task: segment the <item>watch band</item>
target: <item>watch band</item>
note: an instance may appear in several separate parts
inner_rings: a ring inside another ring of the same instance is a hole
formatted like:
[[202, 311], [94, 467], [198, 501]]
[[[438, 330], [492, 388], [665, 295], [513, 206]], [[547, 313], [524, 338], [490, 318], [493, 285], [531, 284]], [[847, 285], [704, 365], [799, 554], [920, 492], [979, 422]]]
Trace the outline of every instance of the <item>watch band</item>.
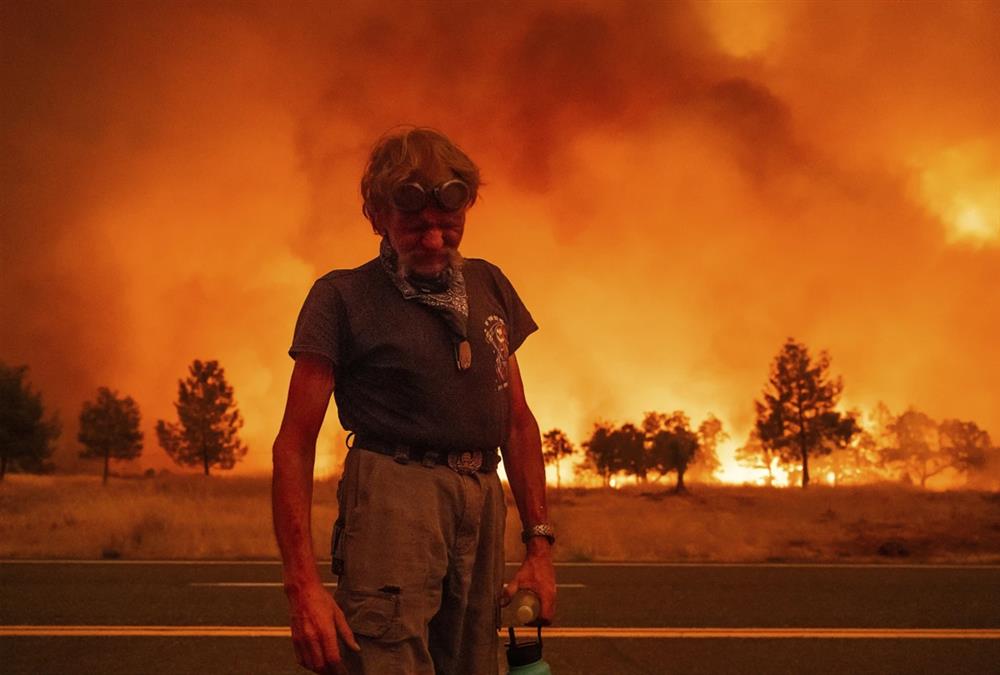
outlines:
[[532, 526], [522, 532], [522, 540], [525, 544], [530, 538], [537, 537], [543, 537], [548, 540], [550, 544], [554, 544], [555, 538], [555, 530], [551, 523], [543, 523]]

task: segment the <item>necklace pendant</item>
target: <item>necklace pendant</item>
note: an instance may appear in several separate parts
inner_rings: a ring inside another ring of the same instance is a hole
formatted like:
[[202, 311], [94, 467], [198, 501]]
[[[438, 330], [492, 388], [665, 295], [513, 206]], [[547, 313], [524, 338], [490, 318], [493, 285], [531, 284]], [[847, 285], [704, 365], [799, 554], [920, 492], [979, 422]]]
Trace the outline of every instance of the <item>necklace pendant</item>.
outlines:
[[460, 342], [456, 343], [455, 349], [457, 366], [460, 371], [471, 369], [472, 357], [471, 345], [468, 340], [463, 340]]

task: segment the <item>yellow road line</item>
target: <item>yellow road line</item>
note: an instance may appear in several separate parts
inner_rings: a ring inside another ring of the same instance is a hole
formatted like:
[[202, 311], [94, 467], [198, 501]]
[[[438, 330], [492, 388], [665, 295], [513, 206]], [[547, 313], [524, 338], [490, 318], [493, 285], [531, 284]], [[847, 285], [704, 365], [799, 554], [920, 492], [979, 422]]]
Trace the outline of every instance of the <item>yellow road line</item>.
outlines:
[[[580, 568], [613, 568], [626, 567], [649, 568], [768, 568], [823, 569], [853, 569], [984, 570], [995, 571], [1000, 570], [1000, 565], [987, 563], [904, 563], [870, 562], [848, 563], [800, 562], [778, 563], [754, 562], [676, 562], [605, 561], [601, 562], [556, 562], [555, 567]], [[250, 560], [120, 559], [114, 560], [92, 559], [27, 559], [5, 558], [0, 560], [0, 564], [23, 565], [139, 565], [222, 566], [280, 566], [281, 560]], [[328, 568], [330, 560], [317, 559], [317, 565]], [[518, 567], [521, 561], [507, 561], [506, 566]]]
[[139, 626], [117, 625], [10, 625], [0, 627], [0, 637], [7, 636], [87, 637], [94, 636], [157, 637], [290, 637], [290, 629], [286, 627], [256, 626]]
[[[544, 631], [544, 637], [551, 639], [596, 638], [643, 639], [922, 639], [1000, 640], [1000, 629], [909, 629], [887, 628], [715, 628], [613, 627], [550, 627]], [[276, 626], [138, 626], [116, 625], [0, 625], [0, 637], [18, 636], [23, 637], [91, 637], [95, 636], [158, 637], [290, 637], [289, 628]]]
[[[195, 587], [223, 587], [246, 588], [268, 588], [272, 587], [277, 588], [283, 587], [283, 583], [279, 582], [189, 582], [188, 586]], [[583, 588], [587, 585], [580, 583], [568, 583], [564, 584], [557, 584], [557, 588]], [[327, 582], [322, 585], [332, 588], [337, 588], [337, 582]]]
[[909, 629], [887, 628], [658, 628], [631, 628], [623, 627], [591, 628], [553, 627], [545, 630], [543, 635], [552, 638], [586, 638], [601, 637], [605, 638], [710, 639], [1000, 639], [1000, 629]]

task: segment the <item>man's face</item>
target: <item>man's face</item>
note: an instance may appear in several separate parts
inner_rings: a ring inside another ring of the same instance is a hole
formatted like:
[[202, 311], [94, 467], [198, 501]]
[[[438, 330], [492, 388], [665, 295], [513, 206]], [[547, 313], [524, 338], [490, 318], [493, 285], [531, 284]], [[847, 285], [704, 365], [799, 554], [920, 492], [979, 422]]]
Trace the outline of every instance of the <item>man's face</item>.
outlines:
[[[392, 247], [397, 254], [401, 272], [406, 276], [431, 279], [437, 277], [458, 259], [458, 250], [464, 231], [466, 207], [453, 211], [445, 211], [433, 200], [429, 200], [428, 205], [420, 212], [403, 212], [391, 207], [380, 220], [380, 231], [387, 236]], [[420, 183], [427, 192], [443, 182], [455, 177], [448, 171], [422, 171], [413, 175], [409, 180]]]

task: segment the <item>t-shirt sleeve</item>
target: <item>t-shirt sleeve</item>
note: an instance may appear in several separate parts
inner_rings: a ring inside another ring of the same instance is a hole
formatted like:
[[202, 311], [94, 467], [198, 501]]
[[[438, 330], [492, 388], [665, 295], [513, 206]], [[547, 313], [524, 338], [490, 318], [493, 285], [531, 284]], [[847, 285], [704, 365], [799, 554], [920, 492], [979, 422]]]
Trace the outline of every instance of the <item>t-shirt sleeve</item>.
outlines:
[[342, 337], [346, 322], [346, 315], [343, 301], [336, 287], [327, 279], [318, 279], [310, 289], [299, 313], [295, 327], [291, 346], [288, 353], [294, 359], [301, 353], [306, 352], [318, 354], [327, 358], [337, 367], [342, 361], [342, 353], [344, 346]]
[[490, 264], [490, 270], [498, 289], [507, 314], [508, 324], [507, 330], [508, 334], [508, 350], [511, 355], [517, 350], [529, 335], [537, 330], [538, 326], [511, 283], [498, 267]]

